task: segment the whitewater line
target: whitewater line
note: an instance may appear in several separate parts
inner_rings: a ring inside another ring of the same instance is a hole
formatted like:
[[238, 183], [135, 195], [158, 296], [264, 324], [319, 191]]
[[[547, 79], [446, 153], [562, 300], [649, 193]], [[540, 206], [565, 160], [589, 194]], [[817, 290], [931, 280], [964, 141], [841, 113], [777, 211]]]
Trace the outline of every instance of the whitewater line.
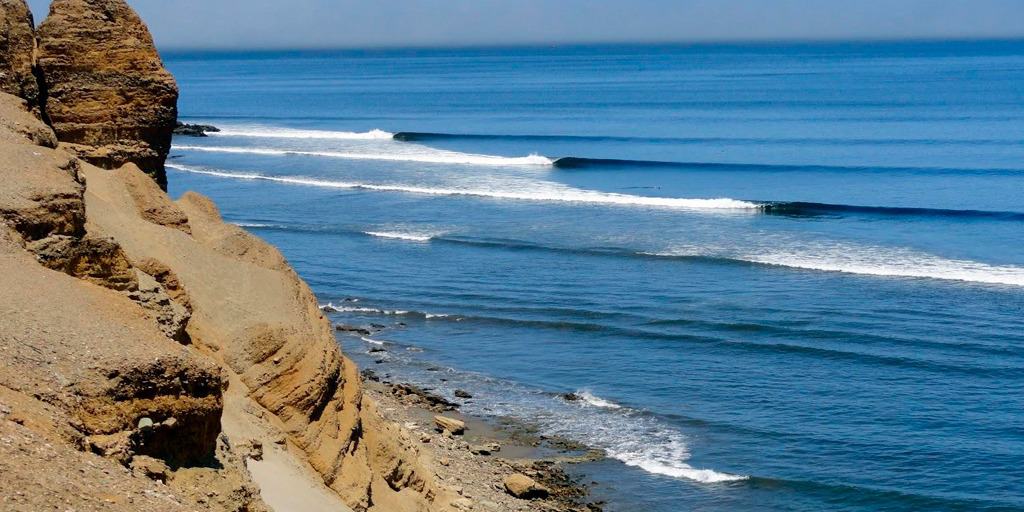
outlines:
[[364, 132], [338, 131], [308, 130], [285, 128], [267, 128], [251, 127], [227, 128], [221, 127], [219, 132], [208, 132], [207, 136], [214, 137], [274, 138], [297, 139], [349, 140], [390, 140], [394, 138], [394, 133], [376, 129]]
[[863, 247], [834, 247], [822, 246], [796, 251], [767, 250], [763, 252], [734, 254], [700, 250], [687, 249], [658, 252], [642, 252], [638, 254], [658, 257], [677, 258], [703, 257], [795, 269], [878, 277], [911, 278], [965, 282], [995, 285], [1024, 286], [1024, 267], [992, 265], [968, 260], [948, 259], [929, 254], [920, 254], [898, 249]]
[[760, 204], [728, 198], [696, 199], [639, 196], [591, 191], [571, 188], [540, 188], [530, 191], [513, 191], [447, 188], [433, 188], [418, 186], [390, 185], [382, 185], [354, 182], [332, 181], [298, 177], [288, 177], [268, 176], [252, 173], [235, 173], [192, 168], [178, 164], [168, 163], [166, 167], [186, 172], [233, 179], [256, 180], [338, 189], [353, 189], [441, 196], [468, 196], [495, 199], [530, 201], [652, 207], [688, 210], [761, 210]]
[[549, 158], [539, 155], [531, 155], [524, 157], [505, 157], [453, 152], [437, 150], [430, 153], [368, 153], [325, 151], [282, 150], [282, 149], [222, 146], [175, 145], [171, 147], [177, 150], [261, 155], [270, 156], [287, 156], [291, 155], [360, 160], [398, 161], [406, 162], [499, 166], [553, 166], [554, 162]]

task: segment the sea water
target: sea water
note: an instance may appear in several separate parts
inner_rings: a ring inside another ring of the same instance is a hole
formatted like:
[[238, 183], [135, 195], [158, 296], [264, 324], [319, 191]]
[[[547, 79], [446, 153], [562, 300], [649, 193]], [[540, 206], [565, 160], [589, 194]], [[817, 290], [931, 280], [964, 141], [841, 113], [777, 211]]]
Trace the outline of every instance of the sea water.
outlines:
[[474, 394], [465, 411], [486, 416], [510, 416], [606, 451], [608, 459], [574, 468], [611, 511], [1024, 510], [1024, 41], [962, 43], [637, 46], [252, 53], [168, 53], [164, 57], [181, 84], [181, 117], [222, 128], [209, 138], [177, 137], [168, 168], [171, 193], [196, 190], [215, 199], [225, 217], [276, 245], [314, 289], [333, 321], [388, 326], [370, 337], [338, 336], [343, 349], [362, 365], [394, 380], [416, 382], [447, 396], [462, 388]]

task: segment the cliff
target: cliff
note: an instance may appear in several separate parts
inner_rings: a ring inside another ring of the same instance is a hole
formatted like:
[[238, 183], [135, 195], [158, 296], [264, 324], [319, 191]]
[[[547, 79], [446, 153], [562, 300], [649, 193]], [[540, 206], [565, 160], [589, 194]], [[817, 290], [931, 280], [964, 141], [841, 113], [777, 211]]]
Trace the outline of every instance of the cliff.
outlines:
[[0, 0], [0, 91], [24, 98], [28, 103], [29, 108], [38, 108], [39, 92], [36, 76], [33, 71], [33, 54], [35, 47], [34, 23], [32, 15], [25, 2], [18, 0]]
[[173, 76], [165, 70], [147, 27], [132, 9], [122, 0], [55, 0], [37, 33], [38, 49], [36, 63], [43, 93], [43, 111], [65, 149], [100, 167], [112, 169], [130, 162], [136, 164], [166, 189], [164, 162], [170, 149], [172, 132], [176, 124], [178, 90]]
[[[162, 166], [170, 140], [148, 144], [145, 159], [110, 149], [126, 134], [141, 145], [151, 134], [142, 129], [147, 120], [174, 125], [173, 80], [160, 65], [145, 26], [122, 0], [57, 0], [39, 31], [39, 60], [28, 59], [45, 97], [34, 112], [32, 93], [5, 78], [0, 95], [0, 354], [0, 509], [41, 510], [57, 506], [78, 510], [335, 510], [425, 512], [452, 510], [454, 494], [436, 482], [425, 457], [402, 429], [383, 420], [363, 392], [355, 365], [342, 354], [312, 292], [276, 249], [236, 226], [224, 223], [212, 201], [192, 192], [173, 202], [136, 163]], [[21, 19], [18, 30], [7, 29], [6, 36], [32, 29], [23, 1], [4, 1], [4, 20]], [[8, 44], [1, 49], [4, 69], [14, 69], [28, 47]]]

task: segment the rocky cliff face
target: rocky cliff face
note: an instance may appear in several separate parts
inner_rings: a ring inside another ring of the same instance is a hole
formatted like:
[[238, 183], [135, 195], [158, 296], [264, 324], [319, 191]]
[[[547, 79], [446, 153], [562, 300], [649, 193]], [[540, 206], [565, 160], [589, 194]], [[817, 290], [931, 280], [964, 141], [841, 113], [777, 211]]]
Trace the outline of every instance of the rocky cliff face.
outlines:
[[[44, 112], [65, 149], [102, 168], [113, 169], [129, 162], [136, 164], [166, 189], [164, 162], [170, 148], [172, 132], [176, 123], [178, 90], [173, 77], [163, 66], [147, 27], [124, 0], [55, 0], [51, 6], [50, 13], [38, 29], [38, 55], [36, 63], [45, 95]], [[8, 0], [8, 4], [24, 1]]]
[[[145, 173], [161, 167], [169, 145], [161, 126], [174, 127], [174, 81], [160, 65], [146, 28], [122, 0], [57, 0], [40, 31], [39, 73], [44, 79], [43, 118], [51, 121], [56, 132], [30, 112], [27, 102], [0, 91], [0, 354], [0, 509], [29, 511], [61, 507], [88, 510], [170, 510], [263, 511], [273, 499], [272, 487], [286, 477], [292, 492], [321, 496], [311, 511], [436, 512], [453, 510], [456, 495], [438, 483], [406, 431], [383, 420], [363, 393], [356, 366], [343, 357], [314, 296], [276, 249], [236, 226], [224, 223], [212, 201], [191, 192], [174, 202]], [[0, 0], [6, 14], [24, 6], [23, 0]], [[278, 510], [295, 509], [286, 499]]]
[[33, 71], [34, 62], [33, 57], [35, 42], [33, 17], [24, 0], [0, 0], [0, 91], [23, 98], [28, 102], [29, 108], [37, 108], [39, 101], [39, 91], [36, 77]]

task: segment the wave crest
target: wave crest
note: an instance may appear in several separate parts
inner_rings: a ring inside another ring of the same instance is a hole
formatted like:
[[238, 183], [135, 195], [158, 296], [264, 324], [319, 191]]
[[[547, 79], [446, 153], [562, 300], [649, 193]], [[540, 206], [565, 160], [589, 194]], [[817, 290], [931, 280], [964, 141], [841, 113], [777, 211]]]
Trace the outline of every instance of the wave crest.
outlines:
[[393, 239], [418, 242], [428, 242], [438, 234], [425, 234], [404, 232], [392, 231], [366, 231], [365, 234], [375, 237], [389, 239]]
[[585, 190], [558, 186], [554, 184], [540, 183], [528, 184], [521, 190], [503, 190], [472, 188], [456, 188], [402, 185], [386, 185], [295, 177], [267, 176], [262, 174], [229, 172], [195, 168], [169, 162], [166, 167], [180, 171], [226, 178], [249, 180], [259, 180], [318, 187], [352, 189], [446, 196], [467, 196], [506, 200], [576, 203], [634, 207], [649, 207], [686, 210], [737, 210], [756, 211], [762, 207], [757, 203], [727, 198], [700, 199], [641, 196]]
[[408, 162], [465, 165], [498, 166], [552, 166], [552, 160], [544, 156], [534, 154], [523, 157], [507, 157], [455, 152], [425, 148], [423, 151], [396, 151], [392, 152], [356, 151], [317, 151], [253, 147], [178, 145], [173, 145], [175, 150], [275, 156], [306, 156], [345, 159]]
[[207, 134], [214, 137], [274, 138], [287, 139], [361, 140], [392, 140], [395, 134], [378, 129], [374, 129], [364, 132], [340, 131], [308, 130], [278, 127], [256, 126], [226, 127], [221, 126], [219, 132], [211, 132]]
[[575, 393], [575, 395], [583, 402], [591, 406], [608, 409], [621, 409], [622, 407], [615, 403], [599, 397], [586, 390], [582, 390]]

